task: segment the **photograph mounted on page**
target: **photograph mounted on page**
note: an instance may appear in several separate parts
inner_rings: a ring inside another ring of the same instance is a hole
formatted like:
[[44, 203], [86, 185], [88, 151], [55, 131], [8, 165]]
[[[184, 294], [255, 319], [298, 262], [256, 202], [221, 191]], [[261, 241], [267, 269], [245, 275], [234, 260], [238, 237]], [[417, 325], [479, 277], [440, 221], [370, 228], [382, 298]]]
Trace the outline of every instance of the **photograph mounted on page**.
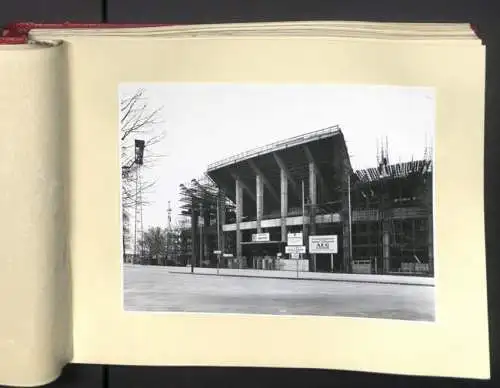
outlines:
[[125, 311], [261, 314], [360, 317], [435, 322], [435, 282], [433, 220], [433, 148], [435, 125], [434, 88], [367, 85], [353, 85], [144, 83], [119, 85], [120, 117], [123, 302]]

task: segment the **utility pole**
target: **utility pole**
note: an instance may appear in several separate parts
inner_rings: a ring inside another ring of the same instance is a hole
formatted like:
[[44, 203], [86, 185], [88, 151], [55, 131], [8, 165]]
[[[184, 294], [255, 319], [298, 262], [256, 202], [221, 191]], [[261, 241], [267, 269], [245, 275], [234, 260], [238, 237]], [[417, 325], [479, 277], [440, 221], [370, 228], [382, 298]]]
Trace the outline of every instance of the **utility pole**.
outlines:
[[219, 252], [217, 255], [217, 274], [219, 274], [220, 261], [221, 253], [221, 249], [220, 228], [220, 213], [219, 215], [220, 209], [220, 199], [221, 201], [220, 189], [217, 190], [216, 215], [216, 219], [217, 239], [217, 249]]
[[195, 195], [191, 194], [191, 273], [194, 273], [194, 268], [196, 260], [196, 239], [198, 219], [196, 213], [194, 196]]
[[173, 241], [172, 229], [171, 222], [171, 216], [172, 212], [171, 205], [171, 201], [168, 201], [168, 206], [167, 211], [168, 215], [167, 232], [167, 239], [166, 256], [166, 260], [170, 259], [169, 258], [169, 254], [170, 254], [170, 258], [176, 261], [177, 263], [177, 257], [174, 256]]
[[[302, 195], [302, 214], [303, 226], [302, 230], [303, 240], [303, 245], [307, 247], [307, 237], [305, 231], [305, 190], [304, 181], [303, 178], [301, 183]], [[299, 254], [299, 258], [304, 258], [305, 254]], [[299, 272], [298, 260], [297, 262], [297, 279], [298, 277], [298, 270]]]
[[219, 215], [220, 207], [220, 189], [218, 189], [217, 194], [216, 218], [217, 238], [217, 247], [219, 251], [221, 249], [220, 242], [220, 213]]
[[353, 253], [352, 246], [352, 215], [351, 194], [351, 189], [350, 172], [349, 172], [347, 177], [348, 189], [348, 214], [349, 236], [349, 270], [351, 269], [352, 264], [353, 256], [352, 258]]
[[200, 224], [200, 236], [199, 240], [200, 248], [200, 265], [199, 263], [200, 268], [202, 267], [203, 251], [203, 227], [204, 220], [203, 207], [202, 203], [200, 201], [200, 219], [203, 221], [199, 222]]
[[305, 231], [305, 194], [304, 181], [303, 179], [301, 183], [302, 195], [302, 210], [303, 230], [302, 228], [303, 236], [303, 244], [306, 245], [306, 241], [305, 240], [306, 236]]

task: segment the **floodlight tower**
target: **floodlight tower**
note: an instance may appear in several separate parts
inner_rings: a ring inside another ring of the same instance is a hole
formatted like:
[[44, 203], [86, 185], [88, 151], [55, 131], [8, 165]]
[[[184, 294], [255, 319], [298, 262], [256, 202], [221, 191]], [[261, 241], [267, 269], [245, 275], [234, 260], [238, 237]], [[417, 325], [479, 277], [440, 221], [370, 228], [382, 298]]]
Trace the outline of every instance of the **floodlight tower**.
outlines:
[[133, 161], [129, 168], [135, 166], [135, 199], [134, 203], [135, 207], [134, 224], [134, 260], [137, 255], [138, 249], [138, 235], [143, 238], [143, 220], [142, 216], [143, 212], [142, 205], [142, 193], [141, 168], [143, 165], [143, 161], [145, 144], [145, 140], [135, 139], [135, 156]]

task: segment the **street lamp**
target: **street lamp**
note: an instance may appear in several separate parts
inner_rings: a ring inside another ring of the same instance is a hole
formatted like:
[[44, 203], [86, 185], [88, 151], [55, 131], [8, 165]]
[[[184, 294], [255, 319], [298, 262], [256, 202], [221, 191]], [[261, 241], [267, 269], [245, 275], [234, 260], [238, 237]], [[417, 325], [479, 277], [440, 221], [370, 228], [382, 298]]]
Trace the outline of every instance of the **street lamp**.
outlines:
[[220, 228], [220, 209], [221, 203], [220, 205], [221, 199], [221, 193], [219, 188], [217, 191], [217, 198], [216, 205], [217, 203], [216, 210], [216, 219], [217, 239], [217, 248], [218, 252], [217, 257], [217, 274], [219, 274], [220, 261], [221, 253], [221, 249]]

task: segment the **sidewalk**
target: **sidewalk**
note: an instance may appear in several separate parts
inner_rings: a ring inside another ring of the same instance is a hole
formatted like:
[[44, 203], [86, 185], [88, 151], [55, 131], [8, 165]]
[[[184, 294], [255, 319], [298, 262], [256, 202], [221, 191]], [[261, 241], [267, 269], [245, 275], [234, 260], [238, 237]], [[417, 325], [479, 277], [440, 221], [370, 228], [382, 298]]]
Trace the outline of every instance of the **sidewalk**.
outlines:
[[[260, 270], [248, 269], [236, 269], [220, 268], [218, 276], [247, 277], [281, 279], [307, 280], [351, 282], [389, 284], [412, 285], [426, 286], [435, 287], [435, 279], [430, 277], [391, 275], [350, 274], [336, 273], [327, 273], [299, 272], [297, 279], [297, 273], [293, 271]], [[202, 268], [194, 267], [194, 274], [201, 275], [212, 275], [217, 276], [217, 269], [213, 268]], [[170, 273], [187, 274], [191, 274], [191, 266], [186, 267], [165, 267]]]

